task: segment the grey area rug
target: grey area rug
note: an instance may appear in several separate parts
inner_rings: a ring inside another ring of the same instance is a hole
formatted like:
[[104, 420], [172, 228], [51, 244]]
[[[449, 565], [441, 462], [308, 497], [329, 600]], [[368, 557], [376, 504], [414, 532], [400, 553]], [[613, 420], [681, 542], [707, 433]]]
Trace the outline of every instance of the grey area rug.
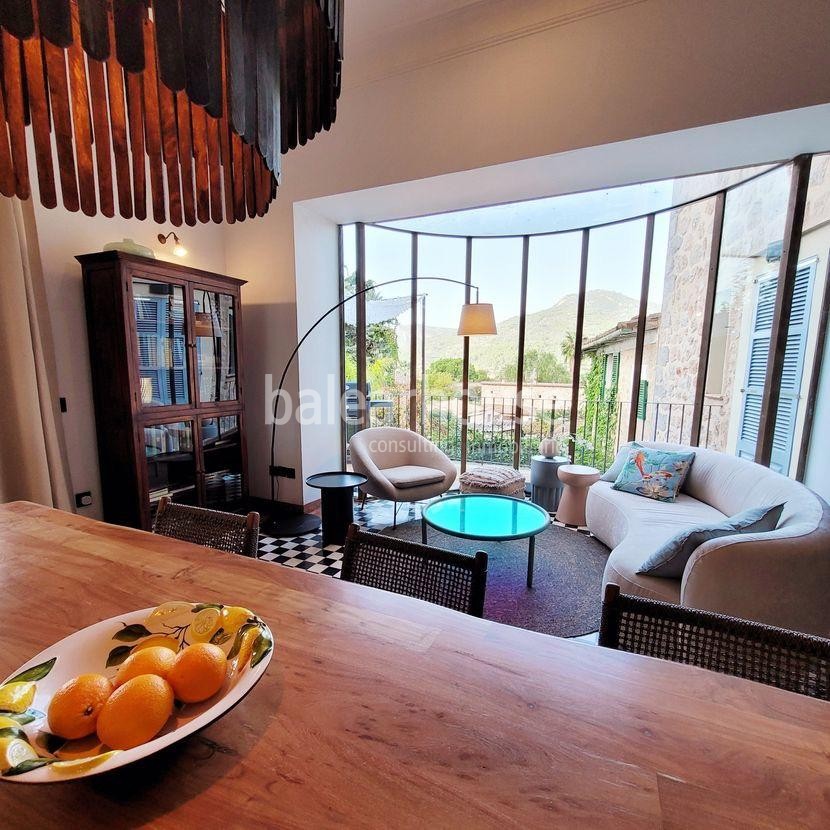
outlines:
[[[460, 539], [429, 529], [428, 542], [430, 546], [467, 553], [483, 550], [488, 553], [488, 574], [484, 618], [547, 634], [564, 637], [580, 636], [598, 630], [601, 610], [601, 581], [609, 550], [595, 538], [561, 527], [552, 525], [537, 536], [533, 588], [526, 588], [528, 540], [494, 542]], [[420, 520], [380, 531], [385, 535], [415, 542], [421, 542]]]

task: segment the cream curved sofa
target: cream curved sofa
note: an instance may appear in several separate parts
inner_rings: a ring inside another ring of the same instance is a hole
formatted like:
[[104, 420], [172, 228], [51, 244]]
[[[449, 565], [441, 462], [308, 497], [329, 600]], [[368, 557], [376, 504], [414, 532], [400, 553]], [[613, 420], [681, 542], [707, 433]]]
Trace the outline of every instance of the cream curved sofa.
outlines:
[[[826, 637], [830, 636], [830, 507], [820, 497], [801, 484], [760, 465], [714, 450], [663, 443], [640, 442], [642, 446], [671, 450], [693, 450], [696, 456], [681, 492], [673, 504], [613, 490], [610, 482], [599, 481], [589, 489], [586, 508], [587, 526], [594, 535], [612, 549], [604, 574], [602, 590], [608, 582], [617, 583], [623, 592], [722, 613]], [[786, 505], [777, 529], [768, 533], [727, 536], [704, 543], [690, 557], [681, 580], [639, 575], [636, 571], [652, 552], [681, 530], [702, 523], [714, 522], [752, 507], [780, 504]]]
[[368, 477], [368, 482], [359, 489], [373, 496], [398, 502], [413, 502], [443, 494], [453, 486], [458, 472], [452, 460], [434, 444], [422, 436], [409, 430], [395, 427], [377, 427], [360, 430], [351, 439], [349, 444], [352, 467], [355, 471]]

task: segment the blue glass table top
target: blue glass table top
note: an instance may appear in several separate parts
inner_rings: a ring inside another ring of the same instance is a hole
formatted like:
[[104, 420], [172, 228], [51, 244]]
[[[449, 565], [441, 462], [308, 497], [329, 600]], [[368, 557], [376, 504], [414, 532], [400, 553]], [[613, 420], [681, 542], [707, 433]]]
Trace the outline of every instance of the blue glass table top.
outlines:
[[532, 537], [544, 530], [550, 523], [550, 517], [547, 512], [533, 503], [506, 496], [470, 494], [443, 497], [431, 504], [423, 511], [422, 518], [429, 526], [453, 536], [481, 540], [508, 540]]

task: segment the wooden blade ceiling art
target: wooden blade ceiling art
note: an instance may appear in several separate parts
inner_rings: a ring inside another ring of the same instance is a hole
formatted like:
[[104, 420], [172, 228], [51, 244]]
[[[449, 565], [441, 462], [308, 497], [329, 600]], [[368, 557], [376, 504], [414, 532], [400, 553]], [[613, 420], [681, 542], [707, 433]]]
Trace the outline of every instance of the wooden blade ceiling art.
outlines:
[[278, 190], [281, 155], [305, 143], [334, 123], [340, 89], [343, 36], [343, 0], [0, 0], [0, 194], [26, 199], [31, 194], [26, 128], [30, 128], [40, 197], [46, 208], [59, 204], [52, 151], [57, 162], [61, 201], [67, 210], [113, 217], [116, 199], [121, 217], [147, 218], [147, 170], [153, 218], [157, 223], [233, 222], [264, 215]]

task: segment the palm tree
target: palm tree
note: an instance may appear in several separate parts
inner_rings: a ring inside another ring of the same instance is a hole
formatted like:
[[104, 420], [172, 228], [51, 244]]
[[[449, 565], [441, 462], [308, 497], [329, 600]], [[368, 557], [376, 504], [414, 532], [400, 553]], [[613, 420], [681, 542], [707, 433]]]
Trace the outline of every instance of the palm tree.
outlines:
[[575, 350], [575, 335], [573, 331], [567, 332], [560, 345], [561, 353], [568, 364], [569, 370], [572, 375]]

